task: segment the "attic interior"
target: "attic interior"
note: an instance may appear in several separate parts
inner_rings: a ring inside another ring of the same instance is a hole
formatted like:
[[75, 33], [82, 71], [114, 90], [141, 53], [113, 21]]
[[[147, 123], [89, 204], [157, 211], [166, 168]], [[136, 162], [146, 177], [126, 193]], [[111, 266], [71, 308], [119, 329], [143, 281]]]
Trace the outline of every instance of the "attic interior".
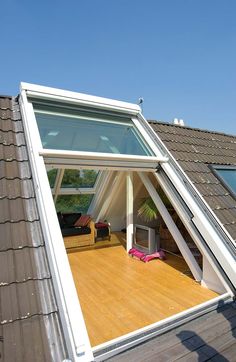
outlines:
[[[141, 180], [142, 173], [111, 169], [95, 169], [75, 168], [71, 169], [54, 167], [47, 163], [46, 169], [71, 269], [84, 317], [90, 340], [92, 346], [97, 346], [114, 339], [159, 321], [214, 298], [225, 291], [215, 274], [213, 282], [209, 281], [212, 277], [210, 267], [185, 228], [178, 215], [160, 187], [153, 173], [147, 171]], [[179, 248], [163, 219], [159, 209], [158, 212], [150, 195], [148, 186], [153, 187], [162, 201], [173, 223], [180, 235], [177, 239], [186, 242], [183, 250]], [[134, 246], [148, 254], [153, 253], [150, 248], [153, 243], [153, 233], [156, 250], [160, 248], [165, 252], [165, 260], [157, 258], [145, 263], [127, 253]], [[186, 245], [188, 250], [194, 258], [196, 265], [186, 255], [182, 255]], [[203, 276], [200, 280], [194, 274], [198, 267]], [[145, 238], [138, 244], [138, 237]], [[134, 225], [133, 229], [129, 230], [130, 224]], [[130, 175], [132, 187], [130, 191]], [[90, 219], [84, 215], [91, 215]]]

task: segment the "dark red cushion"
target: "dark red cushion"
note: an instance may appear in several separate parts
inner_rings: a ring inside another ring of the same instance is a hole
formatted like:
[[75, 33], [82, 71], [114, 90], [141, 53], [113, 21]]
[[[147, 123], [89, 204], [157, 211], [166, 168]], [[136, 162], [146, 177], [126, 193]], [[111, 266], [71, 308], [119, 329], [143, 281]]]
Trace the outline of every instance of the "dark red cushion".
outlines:
[[101, 222], [97, 222], [99, 223], [95, 223], [95, 228], [99, 229], [102, 228], [107, 228], [109, 225], [107, 223]]
[[87, 226], [88, 224], [91, 220], [91, 216], [89, 215], [82, 215], [74, 224], [75, 227], [80, 227]]

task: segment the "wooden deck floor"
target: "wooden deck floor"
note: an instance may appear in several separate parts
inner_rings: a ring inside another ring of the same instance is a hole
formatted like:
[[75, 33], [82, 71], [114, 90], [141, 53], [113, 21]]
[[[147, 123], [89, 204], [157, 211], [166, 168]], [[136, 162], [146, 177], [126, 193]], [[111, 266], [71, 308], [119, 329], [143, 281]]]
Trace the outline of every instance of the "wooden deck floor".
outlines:
[[217, 294], [202, 287], [193, 280], [183, 259], [169, 254], [166, 261], [155, 260], [145, 264], [128, 256], [123, 246], [119, 245], [120, 234], [112, 235], [111, 244], [115, 246], [109, 247], [99, 247], [99, 243], [103, 243], [103, 246], [110, 242], [98, 242], [95, 248], [82, 250], [68, 254], [69, 261], [83, 312], [92, 347], [165, 318], [217, 296]]
[[236, 362], [236, 303], [225, 304], [220, 301], [217, 309], [184, 325], [174, 329], [165, 334], [148, 341], [109, 359], [106, 361], [113, 362], [128, 362], [132, 361], [139, 362], [168, 362], [172, 361], [185, 362], [209, 361], [220, 362]]

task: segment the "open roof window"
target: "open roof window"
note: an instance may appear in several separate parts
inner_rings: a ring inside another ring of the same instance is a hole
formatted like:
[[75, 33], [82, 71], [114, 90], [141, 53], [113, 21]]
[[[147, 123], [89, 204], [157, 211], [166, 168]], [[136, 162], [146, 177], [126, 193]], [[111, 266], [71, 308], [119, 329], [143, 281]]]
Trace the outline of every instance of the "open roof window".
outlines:
[[[72, 92], [25, 83], [21, 83], [20, 105], [35, 185], [35, 190], [42, 228], [55, 290], [58, 297], [57, 302], [67, 345], [71, 360], [93, 360], [90, 344], [67, 258], [55, 208], [59, 211], [87, 213], [92, 200], [97, 189], [107, 180], [107, 171], [130, 171], [155, 172], [160, 163], [169, 161], [162, 148], [157, 145], [150, 127], [143, 117], [139, 105]], [[88, 172], [95, 169], [102, 172]]]
[[21, 98], [25, 107], [24, 111], [30, 128], [34, 135], [35, 148], [44, 159], [45, 164], [50, 168], [77, 168], [78, 164], [82, 168], [99, 169], [128, 170], [154, 172], [159, 164], [169, 160], [158, 147], [150, 132], [150, 127], [143, 117], [139, 106], [134, 104], [51, 88], [22, 83]]
[[232, 195], [236, 198], [236, 166], [212, 166], [213, 170], [216, 175], [220, 180], [225, 187], [229, 190]]
[[43, 148], [48, 149], [57, 149], [71, 151], [79, 151], [120, 154], [127, 155], [152, 156], [154, 155], [150, 148], [146, 143], [142, 136], [135, 126], [130, 116], [122, 114], [96, 110], [91, 111], [78, 109], [71, 107], [66, 108], [35, 103], [33, 103], [34, 110]]

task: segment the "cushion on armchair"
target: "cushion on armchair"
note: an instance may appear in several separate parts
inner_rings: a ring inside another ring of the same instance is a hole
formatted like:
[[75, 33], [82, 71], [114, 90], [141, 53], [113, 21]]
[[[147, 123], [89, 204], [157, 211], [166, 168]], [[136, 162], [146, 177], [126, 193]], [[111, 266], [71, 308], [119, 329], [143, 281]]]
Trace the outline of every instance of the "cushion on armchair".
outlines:
[[107, 236], [110, 240], [110, 225], [106, 222], [100, 221], [96, 223], [95, 222], [96, 235], [96, 239], [103, 238], [107, 238]]
[[74, 224], [75, 227], [84, 227], [88, 225], [91, 220], [91, 216], [89, 215], [81, 215], [79, 219], [78, 218]]
[[109, 227], [109, 224], [104, 222], [98, 221], [100, 222], [95, 223], [95, 227], [96, 229], [107, 228]]

